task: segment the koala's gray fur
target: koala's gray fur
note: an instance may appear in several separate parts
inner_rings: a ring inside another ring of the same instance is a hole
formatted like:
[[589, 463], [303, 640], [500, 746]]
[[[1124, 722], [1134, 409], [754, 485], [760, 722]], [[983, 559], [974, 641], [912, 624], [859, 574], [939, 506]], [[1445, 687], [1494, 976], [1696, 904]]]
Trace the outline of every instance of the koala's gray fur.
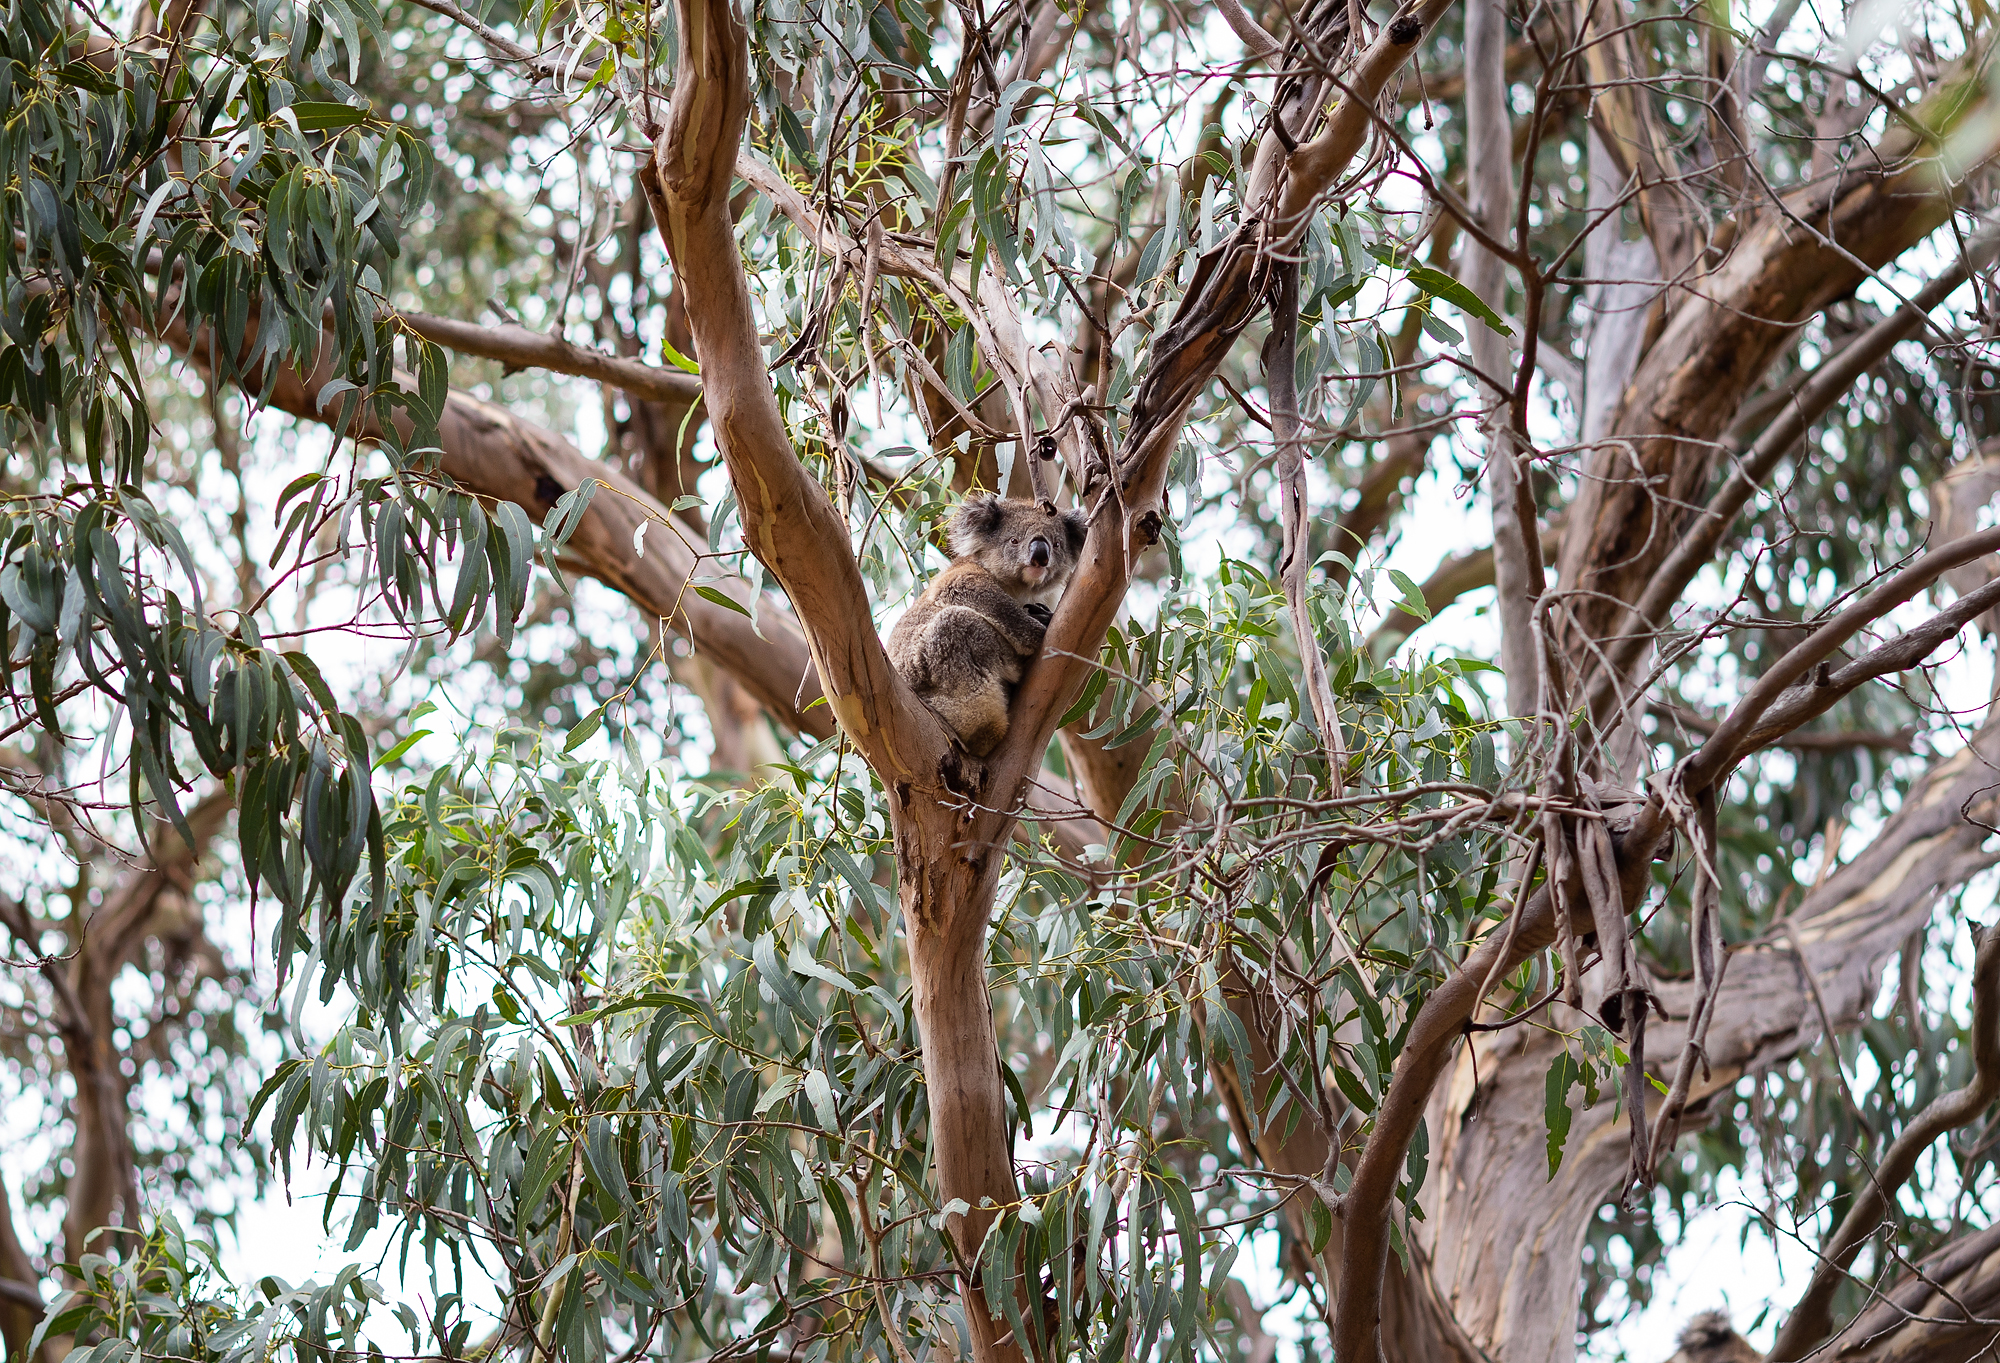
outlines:
[[1005, 736], [1012, 690], [1022, 676], [1025, 661], [1038, 655], [1053, 608], [1074, 569], [1086, 537], [1087, 521], [1082, 511], [1048, 512], [1032, 501], [985, 496], [967, 500], [953, 516], [947, 537], [955, 561], [930, 583], [918, 601], [898, 621], [886, 642], [891, 662], [973, 756], [989, 755]]

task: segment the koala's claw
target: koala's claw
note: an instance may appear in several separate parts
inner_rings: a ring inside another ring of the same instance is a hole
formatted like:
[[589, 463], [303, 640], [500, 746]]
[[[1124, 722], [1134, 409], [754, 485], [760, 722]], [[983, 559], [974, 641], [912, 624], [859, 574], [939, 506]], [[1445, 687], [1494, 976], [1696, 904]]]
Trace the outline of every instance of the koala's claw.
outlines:
[[1024, 604], [1023, 609], [1045, 629], [1052, 623], [1052, 609], [1043, 603], [1034, 602]]

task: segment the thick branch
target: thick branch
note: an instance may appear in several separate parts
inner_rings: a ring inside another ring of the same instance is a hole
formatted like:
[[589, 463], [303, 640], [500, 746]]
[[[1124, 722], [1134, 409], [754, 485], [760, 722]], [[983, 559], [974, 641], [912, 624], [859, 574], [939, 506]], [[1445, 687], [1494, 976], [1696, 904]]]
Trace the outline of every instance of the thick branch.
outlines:
[[1896, 1286], [1876, 1300], [1839, 1335], [1832, 1348], [1820, 1355], [1833, 1363], [1965, 1363], [1990, 1358], [1996, 1341], [2000, 1341], [2000, 1224], [1960, 1238], [1921, 1260]]
[[1260, 26], [1244, 9], [1240, 0], [1217, 0], [1217, 9], [1236, 36], [1242, 41], [1248, 54], [1253, 57], [1270, 58], [1282, 53], [1283, 45]]
[[1774, 419], [1744, 451], [1732, 453], [1731, 472], [1718, 491], [1681, 534], [1679, 541], [1654, 573], [1637, 603], [1612, 626], [1609, 675], [1600, 674], [1593, 683], [1593, 709], [1601, 712], [1614, 692], [1614, 678], [1624, 675], [1642, 653], [1652, 632], [1665, 625], [1667, 614], [1712, 555], [1737, 516], [1781, 460], [1791, 452], [1808, 428], [1850, 389], [1856, 380], [1898, 343], [1914, 334], [1934, 311], [1968, 278], [1971, 270], [1989, 263], [2000, 244], [2000, 231], [1988, 230], [1975, 238], [1970, 259], [1961, 259], [1897, 310], [1850, 341], [1848, 345], [1817, 367], [1791, 394]]
[[702, 369], [703, 390], [712, 429], [737, 494], [745, 541], [783, 586], [799, 619], [835, 718], [887, 785], [940, 785], [940, 765], [951, 753], [950, 737], [891, 667], [877, 633], [844, 520], [822, 487], [800, 464], [771, 389], [727, 198], [749, 103], [747, 35], [730, 6], [720, 0], [681, 0], [679, 78], [652, 163], [640, 173], [683, 292]]
[[[1407, 1144], [1485, 987], [1555, 938], [1555, 911], [1546, 885], [1523, 906], [1515, 931], [1490, 935], [1421, 1007], [1358, 1163], [1344, 1206], [1349, 1251], [1343, 1265], [1334, 1341], [1342, 1357], [1366, 1357], [1376, 1330], [1390, 1210]], [[1911, 597], [1952, 566], [1976, 558], [2000, 544], [2000, 529], [1966, 537], [1927, 556], [1889, 579], [1780, 660], [1702, 749], [1677, 770], [1681, 792], [1695, 798], [1725, 777], [1791, 680], [1796, 680], [1866, 624]], [[1967, 597], [1927, 626], [1887, 643], [1852, 665], [1855, 685], [1894, 666], [1911, 667], [2000, 596], [2000, 582]], [[1623, 904], [1627, 912], [1640, 901], [1649, 880], [1649, 864], [1666, 828], [1666, 814], [1657, 794], [1633, 819], [1616, 848], [1616, 871]], [[1919, 818], [1918, 806], [1908, 803], [1893, 821]]]
[[[1510, 715], [1532, 715], [1538, 705], [1541, 650], [1532, 628], [1536, 574], [1529, 563], [1524, 512], [1532, 515], [1532, 501], [1521, 496], [1510, 390], [1479, 381], [1480, 405], [1490, 410], [1484, 423], [1486, 482], [1493, 526], [1493, 557], [1501, 638], [1500, 657]], [[1468, 0], [1465, 23], [1468, 177], [1471, 211], [1487, 238], [1505, 241], [1513, 213], [1512, 136], [1506, 96], [1505, 52], [1506, 16], [1502, 0]], [[1465, 285], [1501, 314], [1506, 312], [1506, 262], [1476, 238], [1466, 241]], [[1474, 366], [1480, 374], [1505, 382], [1513, 370], [1511, 348], [1505, 336], [1479, 319], [1471, 319], [1469, 342]]]
[[[1924, 733], [1922, 729], [1912, 727], [1889, 731], [1790, 731], [1772, 740], [1773, 745], [1797, 751], [1839, 751], [1863, 748], [1902, 752], [1916, 752], [1916, 740]], [[1720, 721], [1680, 707], [1660, 702], [1650, 702], [1647, 709], [1668, 726], [1662, 737], [1672, 738], [1677, 730], [1705, 739], [1713, 734]]]
[[[1342, 1218], [1347, 1237], [1334, 1324], [1336, 1357], [1373, 1358], [1389, 1247], [1389, 1218], [1409, 1143], [1431, 1097], [1483, 995], [1487, 979], [1499, 978], [1556, 940], [1556, 903], [1547, 884], [1532, 893], [1509, 930], [1492, 932], [1426, 1000], [1411, 1024], [1405, 1044], [1344, 1198]], [[1626, 906], [1637, 904], [1647, 881], [1651, 859], [1664, 828], [1653, 823], [1627, 834], [1619, 850], [1621, 888]], [[1576, 875], [1567, 900], [1578, 907], [1576, 931], [1592, 930], [1581, 878]]]
[[[703, 560], [685, 540], [665, 507], [622, 471], [586, 458], [559, 435], [518, 419], [502, 408], [458, 391], [449, 392], [438, 423], [439, 469], [468, 491], [492, 501], [514, 501], [539, 523], [564, 494], [592, 480], [601, 487], [563, 549], [566, 560], [628, 598], [738, 679], [782, 725], [821, 738], [833, 732], [833, 718], [819, 700], [820, 686], [802, 635], [783, 616], [761, 611], [762, 636], [747, 615], [710, 601], [690, 588], [697, 576], [747, 606], [750, 598], [741, 581], [715, 563]], [[314, 396], [332, 375], [331, 360], [310, 376], [282, 369], [269, 389], [271, 405], [296, 417], [333, 423], [339, 411], [319, 409]], [[201, 365], [207, 348], [176, 328], [162, 339]], [[642, 555], [634, 546], [634, 534], [643, 523], [653, 527]], [[246, 381], [254, 391], [263, 381], [254, 374]], [[370, 439], [377, 433], [369, 426], [355, 434]]]

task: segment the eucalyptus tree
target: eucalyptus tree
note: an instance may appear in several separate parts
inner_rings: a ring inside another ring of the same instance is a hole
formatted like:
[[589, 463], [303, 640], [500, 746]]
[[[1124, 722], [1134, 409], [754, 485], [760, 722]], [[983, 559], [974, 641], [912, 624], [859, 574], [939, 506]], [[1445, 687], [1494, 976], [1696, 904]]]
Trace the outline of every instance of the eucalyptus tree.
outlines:
[[[1817, 1267], [1776, 1314], [1772, 1358], [1973, 1358], [1995, 1342], [1990, 1104], [2000, 1089], [2000, 937], [1985, 935], [2000, 728], [1984, 701], [2000, 548], [1990, 281], [1995, 75], [1987, 9], [1861, 7], [1839, 32], [1808, 12], [1633, 4], [1161, 5], [826, 0], [82, 6], [12, 0], [0, 38], [5, 244], [0, 641], [4, 639], [8, 1082], [43, 1126], [0, 1208], [0, 1321], [11, 1355], [939, 1358], [1272, 1356], [1557, 1359], [1645, 1298], [1674, 1226], [1736, 1181], [1764, 1190], [1745, 1257], [1803, 1237]], [[942, 519], [974, 488], [1084, 508], [1089, 540], [994, 754], [969, 757], [888, 665], [879, 631], [939, 565]], [[210, 1227], [305, 1160], [333, 1173], [325, 1207], [356, 1261], [327, 1283], [225, 1282]], [[1434, 528], [1455, 487], [1491, 540], [1447, 547]]]

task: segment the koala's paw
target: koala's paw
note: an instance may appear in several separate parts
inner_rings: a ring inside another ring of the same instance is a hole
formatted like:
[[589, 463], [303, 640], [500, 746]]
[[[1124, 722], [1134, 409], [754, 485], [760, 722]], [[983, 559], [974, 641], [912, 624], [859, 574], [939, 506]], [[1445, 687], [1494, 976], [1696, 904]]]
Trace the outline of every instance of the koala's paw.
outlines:
[[1052, 623], [1052, 609], [1040, 602], [1024, 604], [1023, 609], [1045, 629]]

